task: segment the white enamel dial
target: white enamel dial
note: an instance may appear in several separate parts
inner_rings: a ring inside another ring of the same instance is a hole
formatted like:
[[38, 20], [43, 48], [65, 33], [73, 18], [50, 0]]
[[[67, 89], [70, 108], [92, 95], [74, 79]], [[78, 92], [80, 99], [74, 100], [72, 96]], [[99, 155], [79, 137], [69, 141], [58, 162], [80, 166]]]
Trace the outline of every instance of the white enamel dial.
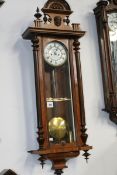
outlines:
[[115, 32], [117, 31], [117, 13], [111, 13], [109, 14], [108, 15], [108, 23], [110, 31]]
[[67, 52], [66, 48], [62, 43], [55, 41], [48, 43], [45, 48], [44, 51], [44, 58], [47, 63], [51, 65], [56, 67], [57, 66], [63, 65], [67, 59]]

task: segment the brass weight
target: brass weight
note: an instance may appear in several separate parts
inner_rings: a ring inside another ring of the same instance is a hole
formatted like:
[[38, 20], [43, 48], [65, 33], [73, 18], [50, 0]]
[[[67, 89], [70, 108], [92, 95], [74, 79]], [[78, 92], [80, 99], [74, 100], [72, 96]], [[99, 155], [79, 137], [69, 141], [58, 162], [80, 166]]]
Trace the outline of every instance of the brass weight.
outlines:
[[67, 132], [67, 125], [65, 120], [61, 117], [56, 117], [52, 118], [49, 122], [48, 127], [49, 125], [49, 132], [51, 136], [52, 137], [59, 140], [65, 137], [65, 136]]

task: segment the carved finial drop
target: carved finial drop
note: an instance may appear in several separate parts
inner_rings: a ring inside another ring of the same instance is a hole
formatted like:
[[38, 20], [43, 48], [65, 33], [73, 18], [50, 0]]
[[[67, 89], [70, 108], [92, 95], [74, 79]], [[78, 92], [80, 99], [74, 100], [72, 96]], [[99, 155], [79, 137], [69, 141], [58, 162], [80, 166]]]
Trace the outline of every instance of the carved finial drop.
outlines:
[[84, 156], [87, 163], [88, 163], [88, 161], [90, 154], [89, 155], [88, 150], [83, 151], [86, 152], [82, 155]]
[[42, 15], [43, 14], [39, 13], [39, 8], [37, 7], [36, 13], [37, 12], [34, 16], [39, 20]]
[[44, 156], [42, 155], [39, 159], [40, 163], [42, 167], [43, 170], [45, 164], [45, 160], [46, 160]]
[[59, 175], [61, 175], [63, 173], [62, 169], [56, 169], [54, 174]]

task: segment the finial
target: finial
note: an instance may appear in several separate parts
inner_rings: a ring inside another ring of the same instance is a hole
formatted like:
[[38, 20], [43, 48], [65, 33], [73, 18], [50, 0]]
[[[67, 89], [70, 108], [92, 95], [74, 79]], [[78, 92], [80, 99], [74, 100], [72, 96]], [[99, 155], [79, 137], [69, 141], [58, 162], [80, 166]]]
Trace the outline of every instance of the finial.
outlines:
[[44, 15], [43, 20], [46, 25], [47, 22], [51, 23], [52, 19], [49, 15], [44, 13]]
[[41, 156], [39, 159], [40, 163], [42, 167], [43, 170], [44, 167], [46, 158], [45, 160], [44, 156]]
[[42, 15], [43, 14], [39, 13], [39, 8], [37, 7], [36, 13], [37, 12], [34, 16], [39, 20], [39, 19]]
[[5, 1], [1, 0], [0, 1], [0, 6], [2, 6]]
[[45, 24], [47, 23], [48, 19], [46, 14], [44, 14], [43, 20]]
[[88, 150], [83, 151], [86, 152], [82, 155], [84, 156], [87, 163], [88, 163], [88, 161], [90, 154], [89, 155]]
[[62, 21], [65, 22], [68, 26], [70, 22], [69, 17], [70, 16], [66, 16], [66, 17], [67, 18]]

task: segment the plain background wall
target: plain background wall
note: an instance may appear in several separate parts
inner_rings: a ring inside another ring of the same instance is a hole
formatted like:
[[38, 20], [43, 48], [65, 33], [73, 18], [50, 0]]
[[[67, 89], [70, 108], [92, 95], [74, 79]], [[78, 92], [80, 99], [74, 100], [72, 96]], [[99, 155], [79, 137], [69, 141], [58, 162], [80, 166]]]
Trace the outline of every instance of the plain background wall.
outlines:
[[[33, 22], [34, 18], [33, 16], [38, 5], [41, 9], [46, 1], [47, 0], [6, 0], [6, 2], [0, 9], [0, 171], [10, 168], [20, 175], [51, 175], [54, 173], [51, 169], [51, 163], [48, 161], [43, 171], [38, 160], [38, 156], [27, 153], [28, 150], [37, 149], [38, 145], [36, 139], [36, 111], [35, 98], [34, 75], [33, 60], [31, 44], [30, 42], [22, 39], [21, 35], [28, 26]], [[83, 81], [85, 104], [86, 118], [89, 137], [87, 143], [93, 146], [93, 150], [90, 151], [91, 155], [88, 165], [82, 156], [83, 152], [82, 151], [80, 156], [67, 162], [69, 168], [64, 170], [65, 175], [105, 175], [117, 175], [117, 126], [110, 121], [107, 113], [101, 111], [104, 107], [102, 83], [97, 35], [96, 29], [95, 18], [93, 13], [93, 9], [96, 5], [97, 0], [67, 0], [74, 12], [71, 17], [71, 21], [81, 23], [81, 29], [87, 31], [85, 36], [81, 40], [81, 60]]]

